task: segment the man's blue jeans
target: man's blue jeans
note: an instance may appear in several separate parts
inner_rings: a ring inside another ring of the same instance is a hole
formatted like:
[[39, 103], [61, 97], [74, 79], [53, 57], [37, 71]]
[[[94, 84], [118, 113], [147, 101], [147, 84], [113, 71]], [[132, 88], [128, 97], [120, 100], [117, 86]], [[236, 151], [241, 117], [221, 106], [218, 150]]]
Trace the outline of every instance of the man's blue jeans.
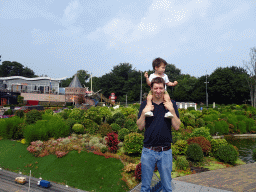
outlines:
[[159, 152], [143, 147], [142, 152], [141, 159], [141, 163], [142, 179], [141, 192], [149, 192], [150, 190], [150, 186], [153, 174], [155, 167], [155, 163], [157, 163], [158, 170], [160, 174], [161, 180], [163, 187], [163, 192], [172, 192], [171, 183], [172, 177], [171, 179], [172, 163], [172, 150], [170, 149], [166, 151]]

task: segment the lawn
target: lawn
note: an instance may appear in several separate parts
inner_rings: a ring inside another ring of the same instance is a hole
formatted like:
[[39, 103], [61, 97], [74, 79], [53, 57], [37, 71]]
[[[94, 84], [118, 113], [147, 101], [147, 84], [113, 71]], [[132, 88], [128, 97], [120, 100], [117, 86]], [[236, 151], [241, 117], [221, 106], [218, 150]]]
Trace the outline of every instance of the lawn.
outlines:
[[0, 166], [1, 168], [15, 172], [21, 171], [23, 175], [29, 175], [30, 169], [33, 177], [39, 178], [40, 176], [44, 179], [61, 184], [66, 184], [72, 187], [88, 191], [109, 191], [113, 192], [118, 191], [127, 191], [129, 190], [125, 182], [121, 180], [121, 173], [124, 166], [120, 160], [112, 158], [108, 158], [83, 151], [79, 153], [76, 151], [72, 151], [62, 158], [57, 158], [56, 155], [50, 155], [43, 157], [34, 157], [33, 154], [27, 151], [27, 145], [22, 144], [15, 141], [5, 140], [0, 140]]

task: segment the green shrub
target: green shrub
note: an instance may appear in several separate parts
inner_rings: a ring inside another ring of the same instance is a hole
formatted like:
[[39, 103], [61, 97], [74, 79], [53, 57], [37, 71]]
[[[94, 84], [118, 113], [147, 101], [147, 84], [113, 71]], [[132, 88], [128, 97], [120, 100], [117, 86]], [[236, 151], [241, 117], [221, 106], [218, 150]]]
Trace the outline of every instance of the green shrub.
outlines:
[[179, 140], [172, 146], [174, 147], [176, 151], [176, 155], [181, 155], [186, 154], [187, 149], [188, 145], [187, 141], [185, 140]]
[[187, 110], [190, 111], [195, 110], [195, 108], [193, 107], [188, 107]]
[[87, 110], [84, 116], [85, 119], [89, 119], [93, 121], [99, 125], [101, 125], [102, 121], [102, 117], [100, 113], [97, 109], [98, 108], [92, 107], [91, 108]]
[[68, 110], [62, 110], [64, 111], [60, 112], [61, 117], [66, 120], [67, 118], [68, 120], [69, 114]]
[[8, 109], [8, 110], [4, 112], [4, 115], [13, 115], [14, 114], [12, 109]]
[[22, 110], [17, 110], [16, 112], [15, 110], [15, 115], [18, 117], [23, 118], [24, 116], [24, 111]]
[[246, 123], [243, 121], [239, 121], [237, 125], [238, 129], [239, 130], [241, 134], [245, 134], [246, 132]]
[[243, 116], [244, 115], [244, 111], [238, 110], [233, 110], [233, 113], [236, 115], [242, 115]]
[[75, 119], [76, 121], [81, 119], [82, 117], [81, 109], [76, 108], [75, 107], [69, 115], [69, 117]]
[[253, 155], [252, 156], [255, 161], [256, 161], [256, 148], [254, 149], [253, 150]]
[[118, 139], [121, 141], [123, 141], [126, 135], [127, 135], [131, 132], [127, 129], [125, 128], [123, 128], [119, 130], [118, 133]]
[[135, 108], [127, 107], [121, 107], [120, 110], [121, 108], [121, 113], [126, 117], [133, 114], [137, 114], [138, 112], [139, 111]]
[[99, 129], [99, 125], [92, 120], [90, 119], [83, 119], [82, 123], [85, 129], [85, 132], [91, 134], [95, 134], [97, 133]]
[[113, 131], [111, 127], [108, 123], [104, 123], [101, 125], [100, 126], [98, 131], [99, 135], [100, 133], [102, 137], [107, 136], [107, 134], [112, 132]]
[[216, 131], [215, 130], [215, 124], [212, 122], [208, 122], [206, 126], [208, 128], [211, 135], [215, 135]]
[[136, 123], [137, 119], [137, 115], [135, 114], [131, 114], [127, 116], [127, 119], [131, 119], [132, 120]]
[[32, 124], [39, 120], [42, 120], [42, 113], [39, 111], [35, 109], [32, 110], [27, 113], [26, 112], [26, 116], [25, 121], [27, 125]]
[[175, 162], [176, 167], [176, 171], [177, 169], [180, 170], [187, 170], [188, 167], [189, 169], [189, 163], [186, 158], [185, 156], [178, 156]]
[[221, 120], [222, 121], [215, 121], [215, 131], [218, 132], [219, 136], [220, 135], [228, 134], [229, 132], [229, 127], [227, 123], [225, 121]]
[[47, 114], [53, 115], [54, 114], [52, 109], [46, 109], [44, 113]]
[[188, 146], [186, 154], [187, 158], [194, 162], [199, 162], [203, 160], [203, 155], [204, 157], [202, 149], [197, 143], [193, 143]]
[[205, 126], [205, 122], [202, 118], [198, 118], [198, 120], [197, 118], [195, 122], [196, 126], [197, 127], [204, 127]]
[[124, 149], [126, 153], [131, 154], [136, 154], [141, 153], [141, 151], [143, 147], [143, 141], [144, 137], [141, 134], [137, 133], [131, 133], [127, 135], [126, 134], [124, 141]]
[[251, 132], [251, 128], [255, 125], [255, 120], [250, 118], [246, 118], [245, 120], [246, 124], [246, 132]]
[[121, 126], [115, 123], [113, 123], [112, 122], [111, 127], [114, 132], [118, 132], [121, 128]]
[[125, 119], [123, 118], [117, 118], [114, 122], [119, 125], [119, 126], [124, 127]]
[[209, 129], [205, 127], [200, 127], [202, 128], [195, 128], [191, 134], [190, 135], [191, 139], [193, 137], [197, 137], [201, 136], [205, 137], [208, 141], [211, 141], [212, 137], [210, 134], [210, 133]]
[[68, 125], [66, 123], [62, 118], [57, 116], [53, 116], [47, 123], [48, 128], [47, 131], [49, 128], [50, 134], [49, 132], [47, 140], [52, 137], [56, 139], [60, 138], [61, 137], [67, 137], [70, 133], [70, 129]]
[[194, 137], [187, 140], [187, 142], [190, 146], [191, 143], [195, 143], [199, 144], [200, 148], [201, 147], [204, 154], [208, 155], [211, 150], [211, 145], [210, 141], [209, 141], [205, 138], [201, 136], [197, 137]]
[[113, 117], [114, 120], [119, 119], [117, 118], [125, 119], [125, 115], [123, 113], [119, 112], [118, 112], [114, 114]]
[[211, 142], [211, 152], [214, 154], [217, 152], [220, 147], [224, 145], [228, 145], [228, 142], [224, 139], [213, 139], [209, 142]]
[[78, 134], [83, 134], [85, 132], [84, 127], [82, 124], [74, 124], [72, 128], [73, 131]]
[[220, 159], [219, 160], [224, 162], [227, 163], [234, 165], [237, 159], [238, 159], [238, 155], [236, 150], [235, 149], [232, 145], [223, 145], [225, 146], [221, 146], [216, 153], [216, 158]]
[[124, 123], [124, 128], [126, 128], [131, 132], [136, 132], [138, 128], [136, 123], [131, 119], [127, 119]]
[[64, 121], [69, 128], [71, 134], [72, 131], [72, 128], [73, 126], [76, 122], [76, 120], [72, 118], [69, 118]]
[[248, 118], [244, 115], [237, 115], [236, 117], [238, 121], [242, 121], [246, 118]]
[[0, 136], [7, 139], [18, 139], [22, 138], [23, 134], [23, 119], [22, 119], [18, 117], [11, 117], [13, 118], [0, 119]]
[[227, 117], [228, 117], [227, 122], [232, 125], [234, 126], [232, 126], [233, 128], [234, 129], [229, 131], [233, 132], [237, 132], [237, 125], [238, 121], [236, 115], [229, 114]]

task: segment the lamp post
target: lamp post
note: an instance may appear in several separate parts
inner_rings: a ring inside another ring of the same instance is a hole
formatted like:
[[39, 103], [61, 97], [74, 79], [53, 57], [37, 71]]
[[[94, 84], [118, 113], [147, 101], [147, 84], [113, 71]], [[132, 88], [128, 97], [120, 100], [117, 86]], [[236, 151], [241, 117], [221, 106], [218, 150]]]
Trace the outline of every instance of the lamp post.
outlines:
[[141, 84], [140, 97], [140, 105], [142, 101], [142, 71], [140, 71], [141, 73]]
[[203, 83], [206, 83], [206, 106], [208, 109], [208, 98], [207, 85], [209, 82], [207, 80], [207, 69], [206, 72], [206, 82]]

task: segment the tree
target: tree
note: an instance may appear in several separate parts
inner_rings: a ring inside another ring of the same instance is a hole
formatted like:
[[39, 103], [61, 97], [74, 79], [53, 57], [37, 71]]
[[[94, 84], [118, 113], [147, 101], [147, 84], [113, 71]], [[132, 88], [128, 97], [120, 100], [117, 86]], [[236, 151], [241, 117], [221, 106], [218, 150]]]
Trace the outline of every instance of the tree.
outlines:
[[0, 76], [5, 77], [13, 76], [17, 76], [32, 77], [36, 77], [33, 70], [29, 69], [28, 67], [24, 67], [23, 65], [19, 63], [14, 61], [15, 62], [8, 61], [4, 61], [0, 67]]
[[233, 66], [231, 67], [221, 68], [221, 67], [216, 69], [210, 76], [209, 79], [209, 102], [214, 102], [222, 104], [230, 104], [234, 103], [237, 104], [241, 104], [245, 102], [249, 97], [249, 90], [246, 83], [246, 76], [249, 76], [248, 75], [244, 69], [239, 67]]
[[249, 57], [250, 55], [250, 61], [243, 61], [245, 69], [249, 75], [247, 76], [246, 81], [247, 81], [250, 92], [251, 105], [254, 107], [256, 107], [256, 47], [254, 47], [250, 49]]
[[[86, 81], [89, 79], [90, 75], [88, 72], [89, 71], [82, 70], [78, 70], [77, 73], [76, 73], [79, 80], [82, 86], [83, 87], [87, 87], [88, 83]], [[66, 79], [61, 81], [60, 86], [63, 87], [68, 87], [71, 82], [73, 79], [75, 75], [71, 76], [73, 77], [67, 78]]]

